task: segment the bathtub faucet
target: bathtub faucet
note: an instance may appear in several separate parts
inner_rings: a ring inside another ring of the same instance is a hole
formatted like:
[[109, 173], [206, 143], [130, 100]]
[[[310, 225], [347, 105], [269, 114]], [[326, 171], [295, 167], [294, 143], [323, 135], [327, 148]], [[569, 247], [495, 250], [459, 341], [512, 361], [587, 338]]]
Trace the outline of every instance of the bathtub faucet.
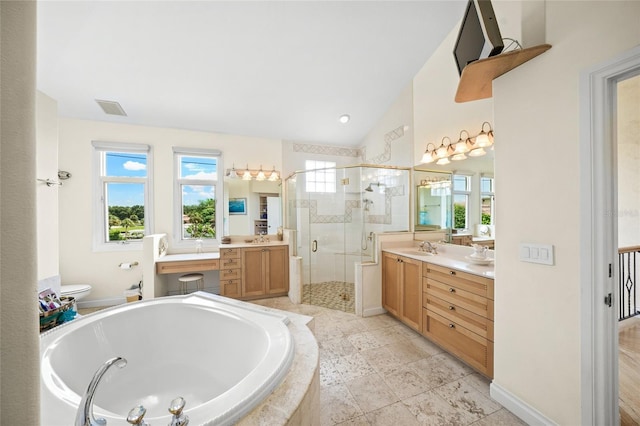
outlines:
[[106, 420], [103, 418], [94, 419], [93, 410], [93, 400], [98, 385], [104, 374], [114, 365], [122, 369], [127, 364], [127, 360], [122, 357], [115, 357], [107, 361], [96, 371], [78, 407], [75, 423], [75, 426], [102, 426], [106, 425]]
[[187, 426], [189, 422], [189, 417], [182, 412], [186, 404], [186, 400], [182, 397], [178, 397], [170, 402], [169, 412], [173, 415], [173, 417], [169, 425], [170, 426]]

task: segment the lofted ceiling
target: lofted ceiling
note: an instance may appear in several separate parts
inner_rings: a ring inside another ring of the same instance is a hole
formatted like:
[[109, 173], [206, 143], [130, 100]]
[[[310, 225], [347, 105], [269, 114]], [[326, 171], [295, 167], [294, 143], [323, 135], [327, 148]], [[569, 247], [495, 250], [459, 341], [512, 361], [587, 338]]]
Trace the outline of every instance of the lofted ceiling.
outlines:
[[[38, 6], [37, 88], [58, 101], [59, 115], [66, 117], [195, 130], [307, 142], [351, 146], [358, 145], [463, 16], [466, 0], [441, 1], [258, 1], [39, 1]], [[105, 115], [95, 99], [118, 101], [127, 113], [126, 117]], [[342, 124], [337, 120], [343, 113], [351, 116], [350, 123]]]

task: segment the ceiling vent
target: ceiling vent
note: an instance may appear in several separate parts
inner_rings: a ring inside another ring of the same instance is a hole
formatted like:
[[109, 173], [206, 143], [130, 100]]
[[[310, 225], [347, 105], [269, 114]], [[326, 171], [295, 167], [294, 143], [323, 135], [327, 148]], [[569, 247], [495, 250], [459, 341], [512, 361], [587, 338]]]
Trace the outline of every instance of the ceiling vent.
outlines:
[[119, 103], [115, 101], [111, 101], [101, 100], [96, 99], [96, 101], [105, 113], [110, 115], [127, 116], [126, 112], [123, 109]]

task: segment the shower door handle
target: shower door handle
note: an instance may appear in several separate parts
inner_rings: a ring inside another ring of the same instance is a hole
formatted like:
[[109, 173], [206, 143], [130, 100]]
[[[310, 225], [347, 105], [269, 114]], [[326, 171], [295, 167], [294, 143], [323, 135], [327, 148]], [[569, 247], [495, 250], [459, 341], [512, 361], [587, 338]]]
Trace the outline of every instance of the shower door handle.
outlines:
[[317, 252], [317, 248], [318, 244], [317, 240], [313, 240], [312, 245], [312, 252]]

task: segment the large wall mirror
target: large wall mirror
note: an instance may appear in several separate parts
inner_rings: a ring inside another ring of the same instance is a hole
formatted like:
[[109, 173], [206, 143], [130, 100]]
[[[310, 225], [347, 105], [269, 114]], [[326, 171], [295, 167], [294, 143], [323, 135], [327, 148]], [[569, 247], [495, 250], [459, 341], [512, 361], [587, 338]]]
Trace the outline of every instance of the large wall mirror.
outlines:
[[442, 232], [445, 236], [449, 234], [452, 224], [452, 206], [451, 197], [452, 175], [450, 172], [442, 172], [422, 169], [418, 165], [414, 169], [415, 199], [415, 231], [429, 231]]
[[265, 234], [274, 235], [282, 224], [281, 193], [281, 181], [264, 181], [233, 179], [225, 176], [224, 195], [224, 235], [252, 235]]
[[433, 164], [414, 166], [415, 208], [415, 231], [435, 231], [443, 230], [447, 241], [464, 245], [475, 243], [482, 243], [490, 246], [494, 245], [495, 205], [494, 190], [495, 184], [493, 172], [493, 152], [489, 148], [486, 155], [453, 162], [440, 166]]

